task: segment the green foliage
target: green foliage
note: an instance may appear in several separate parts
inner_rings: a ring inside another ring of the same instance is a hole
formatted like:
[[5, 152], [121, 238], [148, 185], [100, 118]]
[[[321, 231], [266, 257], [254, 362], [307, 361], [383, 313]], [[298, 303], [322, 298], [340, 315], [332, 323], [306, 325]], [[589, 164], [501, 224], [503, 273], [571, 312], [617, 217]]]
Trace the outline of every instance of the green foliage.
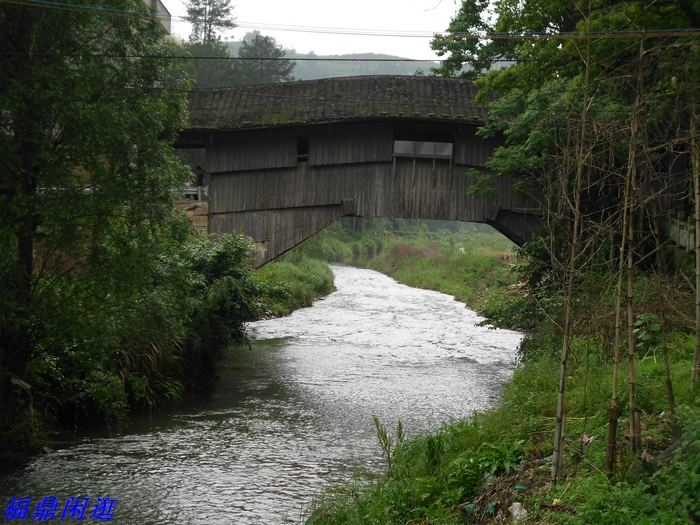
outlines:
[[644, 356], [649, 353], [655, 351], [659, 345], [661, 340], [661, 333], [662, 329], [658, 315], [646, 313], [638, 315], [634, 323], [633, 331], [635, 335], [637, 350]]
[[391, 471], [392, 461], [397, 453], [398, 449], [403, 442], [405, 438], [402, 422], [399, 419], [396, 429], [396, 443], [384, 424], [380, 420], [375, 414], [372, 418], [383, 455], [387, 462], [389, 471], [390, 469]]
[[189, 297], [192, 303], [186, 331], [187, 337], [184, 347], [184, 357], [187, 363], [189, 384], [194, 388], [208, 390], [211, 386], [217, 360], [234, 340], [243, 336], [243, 323], [258, 319], [264, 311], [260, 298], [261, 289], [248, 264], [256, 248], [250, 240], [240, 235], [227, 234], [214, 240], [199, 236], [184, 246], [181, 256], [175, 256], [188, 266]]
[[[362, 523], [376, 523], [397, 524], [415, 522], [461, 523], [461, 512], [458, 508], [481, 489], [487, 475], [511, 474], [520, 463], [523, 456], [522, 442], [500, 440], [491, 444], [481, 444], [486, 428], [481, 420], [475, 419], [470, 422], [462, 422], [447, 426], [435, 434], [401, 441], [394, 447], [386, 429], [375, 418], [375, 423], [383, 450], [395, 450], [390, 456], [394, 458], [384, 477], [349, 499], [342, 493], [326, 501], [313, 513], [311, 523]], [[396, 433], [400, 440], [400, 428]]]
[[[681, 438], [663, 420], [650, 416], [664, 410], [665, 396], [660, 392], [644, 401], [645, 421], [649, 428], [644, 437], [648, 453], [666, 458], [653, 463], [637, 484], [617, 478], [611, 481], [600, 473], [604, 454], [607, 416], [605, 409], [610, 395], [610, 365], [601, 359], [602, 341], [572, 340], [572, 352], [590, 356], [576, 362], [568, 378], [567, 403], [569, 414], [566, 455], [568, 478], [560, 487], [541, 485], [536, 494], [532, 487], [548, 468], [544, 458], [551, 454], [551, 437], [554, 421], [558, 358], [543, 350], [516, 371], [512, 381], [505, 389], [499, 406], [465, 421], [453, 422], [430, 435], [407, 438], [397, 450], [390, 469], [378, 479], [327, 495], [314, 511], [309, 523], [325, 524], [346, 523], [464, 523], [464, 512], [469, 512], [473, 523], [482, 515], [487, 520], [489, 508], [494, 502], [505, 508], [519, 489], [526, 491], [516, 496], [530, 512], [533, 523], [691, 523], [691, 516], [697, 516], [698, 466], [700, 460], [698, 410], [691, 407], [692, 394], [687, 388], [677, 395], [683, 407], [679, 411]], [[644, 360], [639, 366], [639, 377], [663, 377], [663, 366]], [[507, 492], [483, 492], [485, 479], [491, 480], [490, 487], [506, 479]], [[687, 355], [682, 365], [671, 370], [677, 384], [689, 362]], [[560, 512], [550, 512], [542, 503], [550, 504], [555, 498], [561, 501]], [[674, 440], [681, 445], [673, 455], [663, 451]]]
[[515, 442], [485, 443], [480, 447], [479, 452], [481, 457], [480, 460], [486, 472], [492, 475], [505, 475], [512, 474], [520, 464], [523, 457], [523, 440], [513, 441]]
[[576, 524], [593, 523], [616, 524], [650, 524], [658, 523], [689, 524], [697, 521], [700, 511], [697, 496], [700, 484], [700, 419], [698, 410], [687, 408], [682, 411], [680, 420], [683, 433], [676, 450], [669, 459], [655, 466], [658, 470], [642, 481], [634, 484], [624, 481], [611, 482], [599, 474], [577, 477], [567, 487], [566, 491], [555, 491], [554, 495], [559, 497], [568, 504], [575, 504], [576, 514], [562, 514], [556, 517], [555, 523]]
[[197, 88], [209, 88], [233, 86], [238, 84], [238, 79], [227, 47], [221, 43], [216, 41], [210, 43], [190, 42], [183, 45], [191, 58], [188, 62], [185, 69], [192, 78]]
[[697, 407], [693, 409], [685, 409], [680, 416], [681, 427], [683, 432], [680, 442], [680, 447], [674, 452], [670, 461], [659, 469], [652, 477], [651, 484], [656, 493], [657, 505], [675, 514], [696, 522], [700, 517], [700, 502], [697, 496], [700, 492], [700, 411]]
[[203, 391], [211, 385], [216, 360], [233, 340], [243, 335], [243, 323], [258, 318], [262, 311], [257, 283], [253, 279], [247, 262], [254, 248], [250, 241], [236, 235], [227, 235], [215, 241], [204, 237], [189, 237], [179, 218], [168, 228], [155, 232], [147, 228], [131, 230], [132, 236], [105, 238], [99, 248], [100, 255], [86, 271], [49, 284], [41, 295], [43, 315], [35, 324], [42, 329], [35, 353], [27, 366], [27, 378], [33, 386], [35, 405], [49, 422], [76, 425], [96, 417], [110, 425], [122, 425], [131, 409], [154, 408], [160, 404], [180, 400], [186, 387]]
[[[654, 225], [663, 220], [657, 217], [674, 193], [673, 187], [687, 187], [691, 117], [695, 102], [693, 96], [700, 82], [696, 42], [682, 34], [668, 40], [644, 31], [695, 27], [700, 12], [693, 2], [659, 3], [646, 1], [577, 3], [540, 0], [522, 2], [499, 0], [489, 3], [466, 0], [448, 29], [452, 34], [482, 32], [484, 40], [436, 36], [433, 47], [451, 55], [440, 73], [454, 75], [466, 63], [473, 65], [472, 75], [478, 76], [479, 100], [489, 106], [494, 121], [477, 132], [482, 136], [502, 138], [503, 143], [485, 164], [492, 178], [502, 175], [517, 179], [516, 186], [537, 201], [545, 227], [538, 240], [522, 248], [531, 256], [520, 258], [531, 267], [522, 269], [531, 288], [547, 285], [560, 288], [572, 248], [571, 241], [576, 222], [577, 242], [576, 278], [590, 270], [611, 273], [618, 260], [626, 180], [630, 153], [635, 154], [635, 185], [642, 185], [653, 198], [632, 205], [643, 220], [637, 222], [639, 238], [655, 238]], [[595, 39], [505, 38], [488, 39], [488, 34], [555, 34], [559, 32], [595, 33]], [[633, 248], [645, 266], [653, 266], [673, 257], [651, 257], [655, 242], [641, 241]], [[582, 174], [581, 221], [574, 220], [575, 178]], [[514, 61], [508, 67], [486, 72], [495, 57]], [[473, 188], [488, 188], [488, 175], [481, 174]], [[678, 267], [686, 266], [690, 261], [676, 256]], [[607, 38], [606, 34], [615, 32], [617, 37], [629, 32], [628, 38]], [[676, 204], [684, 209], [691, 205], [686, 201]], [[674, 148], [679, 140], [687, 146]]]
[[261, 288], [261, 294], [270, 315], [286, 315], [296, 309], [311, 306], [314, 300], [333, 291], [333, 276], [327, 264], [316, 259], [306, 258], [284, 257], [283, 260], [271, 262], [256, 271], [255, 278]]
[[[449, 25], [447, 35], [437, 35], [431, 43], [431, 48], [441, 57], [448, 55], [447, 59], [442, 61], [441, 66], [433, 71], [444, 76], [452, 76], [459, 75], [473, 77], [487, 70], [492, 64], [496, 57], [490, 50], [493, 46], [484, 45], [479, 39], [464, 39], [454, 38], [453, 33], [459, 33], [466, 34], [485, 33], [489, 28], [486, 11], [489, 3], [487, 0], [466, 0], [461, 3], [461, 7]], [[468, 66], [467, 70], [462, 69], [464, 64]]]
[[484, 200], [493, 199], [496, 195], [496, 189], [492, 174], [483, 170], [471, 169], [466, 171], [466, 179], [467, 195], [474, 195]]
[[197, 44], [211, 45], [220, 41], [221, 33], [236, 27], [232, 13], [233, 7], [230, 0], [188, 0], [186, 4], [187, 12], [187, 19], [192, 25], [192, 31], [190, 37], [190, 42]]
[[239, 60], [235, 62], [234, 71], [238, 85], [264, 84], [284, 82], [294, 80], [292, 73], [296, 62], [284, 59], [286, 53], [282, 47], [277, 44], [274, 38], [262, 35], [256, 31], [246, 35], [238, 53]]
[[[19, 4], [0, 7], [0, 109], [3, 131], [0, 135], [0, 285], [4, 291], [0, 302], [0, 391], [5, 398], [7, 382], [18, 377], [33, 385], [35, 412], [47, 418], [58, 417], [70, 422], [88, 412], [110, 420], [120, 420], [127, 408], [128, 389], [116, 363], [123, 348], [172, 345], [179, 335], [162, 309], [152, 313], [147, 305], [161, 302], [147, 286], [153, 283], [156, 262], [169, 234], [179, 228], [170, 221], [174, 197], [189, 175], [170, 147], [185, 118], [186, 92], [189, 85], [178, 60], [139, 58], [177, 56], [183, 53], [177, 42], [164, 37], [161, 25], [150, 16], [118, 17], [92, 9], [45, 9]], [[148, 6], [138, 0], [114, 0], [111, 10], [148, 13]], [[9, 411], [14, 416], [0, 420], [0, 433], [22, 420], [21, 414]], [[18, 405], [11, 394], [0, 405]], [[172, 305], [165, 297], [162, 304]]]
[[285, 59], [286, 51], [276, 43], [274, 38], [262, 35], [258, 32], [247, 33], [238, 49], [236, 58], [232, 60], [230, 43], [221, 43], [218, 38], [208, 41], [191, 38], [185, 46], [191, 57], [186, 69], [193, 78], [197, 87], [207, 88], [212, 87], [225, 87], [284, 82], [294, 80], [292, 73], [296, 65], [294, 61]]

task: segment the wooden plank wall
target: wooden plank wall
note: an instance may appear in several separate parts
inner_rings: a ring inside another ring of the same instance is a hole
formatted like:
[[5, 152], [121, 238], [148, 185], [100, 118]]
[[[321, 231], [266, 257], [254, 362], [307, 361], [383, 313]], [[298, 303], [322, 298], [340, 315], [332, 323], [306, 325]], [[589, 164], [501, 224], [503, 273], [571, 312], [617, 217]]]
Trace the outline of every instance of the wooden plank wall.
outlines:
[[309, 135], [309, 166], [354, 164], [372, 162], [388, 162], [392, 160], [393, 148], [392, 130], [389, 123], [378, 123], [380, 124], [327, 125], [314, 129]]
[[213, 176], [210, 187], [210, 203], [212, 213], [224, 213], [228, 212], [336, 204], [346, 198], [354, 198], [360, 208], [359, 213], [368, 216], [373, 216], [379, 212], [379, 207], [384, 198], [382, 189], [390, 163], [372, 163], [359, 166], [346, 165], [315, 167], [301, 162], [297, 167], [272, 170], [260, 170], [252, 172], [226, 173]]
[[445, 159], [407, 158], [397, 157], [392, 165], [394, 188], [394, 197], [388, 202], [383, 216], [389, 217], [426, 219], [457, 220], [461, 217], [462, 207], [461, 196], [463, 192], [463, 179], [453, 168], [452, 160]]
[[[470, 194], [466, 171], [471, 168], [483, 166], [494, 144], [474, 137], [472, 128], [462, 128], [454, 133], [454, 159], [393, 157], [394, 129], [387, 123], [323, 125], [318, 127], [229, 134], [214, 137], [207, 151], [207, 161], [210, 173], [210, 232], [234, 231], [248, 234], [265, 246], [264, 260], [270, 260], [349, 212], [359, 216], [494, 222], [502, 209], [516, 210], [523, 205], [512, 195], [512, 181], [507, 178], [497, 178], [492, 197], [486, 199]], [[299, 140], [308, 145], [308, 156], [298, 157]], [[347, 202], [354, 203], [348, 211]]]
[[263, 132], [258, 131], [247, 134], [217, 134], [213, 136], [212, 142], [207, 149], [207, 164], [209, 172], [213, 174], [225, 172], [286, 167], [295, 167], [297, 158], [296, 136], [283, 131], [279, 133]]

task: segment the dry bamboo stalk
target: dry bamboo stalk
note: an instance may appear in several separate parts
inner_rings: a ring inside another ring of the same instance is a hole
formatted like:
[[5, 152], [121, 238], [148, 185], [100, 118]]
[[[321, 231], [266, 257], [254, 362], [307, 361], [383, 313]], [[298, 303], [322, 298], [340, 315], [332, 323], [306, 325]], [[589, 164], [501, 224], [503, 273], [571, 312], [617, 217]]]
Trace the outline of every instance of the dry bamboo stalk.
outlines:
[[590, 32], [587, 41], [586, 55], [584, 60], [585, 68], [585, 77], [583, 89], [583, 100], [581, 112], [581, 118], [576, 150], [576, 175], [574, 193], [573, 226], [572, 230], [570, 255], [567, 270], [567, 280], [565, 296], [565, 314], [560, 365], [553, 457], [551, 476], [552, 483], [556, 485], [562, 466], [563, 446], [565, 423], [565, 394], [567, 367], [573, 314], [572, 304], [573, 287], [579, 245], [579, 238], [581, 223], [581, 201], [582, 185], [586, 161], [586, 147], [585, 149], [588, 117], [588, 111], [590, 104], [588, 92], [590, 77]]
[[692, 171], [694, 190], [695, 235], [695, 326], [696, 344], [691, 375], [691, 384], [694, 391], [698, 388], [698, 376], [700, 368], [700, 144], [698, 138], [698, 132], [699, 120], [697, 107], [694, 107], [691, 116], [690, 127]]
[[628, 164], [627, 175], [630, 186], [630, 211], [627, 223], [628, 228], [627, 247], [627, 310], [628, 344], [628, 387], [630, 416], [629, 421], [630, 446], [633, 453], [638, 451], [640, 441], [639, 436], [639, 426], [635, 417], [636, 409], [636, 378], [635, 374], [636, 340], [634, 330], [633, 292], [634, 250], [634, 233], [633, 209], [635, 204], [636, 184], [636, 160], [637, 152], [636, 143], [639, 125], [639, 116], [641, 101], [642, 79], [642, 60], [644, 53], [644, 42], [643, 37], [640, 41], [637, 69], [637, 86], [630, 128], [630, 138], [628, 150]]

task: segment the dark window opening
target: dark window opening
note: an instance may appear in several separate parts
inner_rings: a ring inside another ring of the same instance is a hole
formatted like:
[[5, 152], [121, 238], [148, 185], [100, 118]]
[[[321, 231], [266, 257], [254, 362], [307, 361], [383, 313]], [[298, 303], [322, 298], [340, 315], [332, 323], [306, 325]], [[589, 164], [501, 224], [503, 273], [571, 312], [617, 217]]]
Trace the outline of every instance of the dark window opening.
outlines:
[[308, 161], [309, 151], [309, 143], [307, 137], [299, 137], [297, 143], [297, 162], [304, 162]]
[[446, 159], [452, 159], [453, 155], [453, 142], [447, 142], [417, 141], [413, 140], [394, 140], [394, 157], [401, 157], [423, 158]]

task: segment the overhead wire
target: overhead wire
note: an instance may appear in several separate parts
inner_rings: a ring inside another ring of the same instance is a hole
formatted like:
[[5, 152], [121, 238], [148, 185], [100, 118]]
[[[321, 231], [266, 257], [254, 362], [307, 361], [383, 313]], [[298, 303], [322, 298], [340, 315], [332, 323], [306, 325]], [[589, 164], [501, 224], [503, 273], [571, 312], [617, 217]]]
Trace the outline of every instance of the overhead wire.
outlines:
[[[437, 37], [458, 40], [472, 39], [491, 40], [576, 39], [589, 37], [586, 33], [567, 32], [491, 33], [466, 33], [454, 32], [444, 35], [437, 33], [346, 28], [261, 23], [237, 21], [238, 26], [259, 29], [359, 36], [408, 37]], [[232, 61], [253, 61], [268, 62], [283, 61], [306, 62], [399, 63], [427, 63], [438, 64], [460, 60], [453, 57], [420, 59], [396, 57], [338, 56], [266, 57], [164, 55], [126, 54], [103, 54], [95, 53], [88, 56], [118, 59], [175, 60]], [[88, 11], [111, 16], [130, 16], [160, 20], [177, 19], [187, 20], [189, 18], [158, 14], [157, 12], [131, 11], [99, 6], [78, 4], [51, 0], [0, 0], [0, 4], [5, 4], [74, 11]], [[589, 33], [592, 38], [610, 38], [671, 37], [700, 35], [700, 27], [686, 29], [669, 29], [602, 31]], [[510, 59], [495, 58], [489, 61], [495, 63], [512, 63]], [[17, 55], [11, 52], [0, 51], [0, 56]]]
[[[86, 54], [76, 53], [71, 55], [46, 53], [33, 53], [32, 56], [70, 56], [74, 57], [87, 56], [104, 58], [135, 59], [133, 58], [160, 60], [203, 60], [226, 61], [298, 61], [321, 62], [331, 61], [332, 62], [409, 62], [422, 63], [426, 62], [437, 63], [442, 61], [429, 58], [422, 59], [406, 58], [381, 58], [340, 56], [336, 57], [250, 57], [215, 56], [167, 55], [123, 54], [95, 53]], [[26, 55], [26, 53], [0, 51], [0, 56], [19, 56]], [[510, 61], [498, 59], [497, 61], [511, 62]]]
[[[355, 36], [369, 36], [415, 38], [427, 38], [438, 37], [460, 39], [502, 40], [547, 39], [619, 38], [631, 38], [661, 36], [672, 36], [676, 37], [700, 35], [700, 28], [631, 29], [584, 32], [507, 32], [450, 32], [446, 34], [439, 32], [406, 31], [382, 29], [369, 29], [279, 24], [242, 21], [236, 21], [237, 26], [253, 29], [263, 29], [279, 31], [304, 32], [323, 34], [333, 34]], [[131, 11], [105, 7], [85, 5], [47, 0], [0, 0], [0, 3], [17, 5], [69, 10], [88, 10], [110, 15], [132, 16], [162, 20], [178, 19], [184, 21], [191, 21], [188, 17], [161, 14], [150, 12]]]

